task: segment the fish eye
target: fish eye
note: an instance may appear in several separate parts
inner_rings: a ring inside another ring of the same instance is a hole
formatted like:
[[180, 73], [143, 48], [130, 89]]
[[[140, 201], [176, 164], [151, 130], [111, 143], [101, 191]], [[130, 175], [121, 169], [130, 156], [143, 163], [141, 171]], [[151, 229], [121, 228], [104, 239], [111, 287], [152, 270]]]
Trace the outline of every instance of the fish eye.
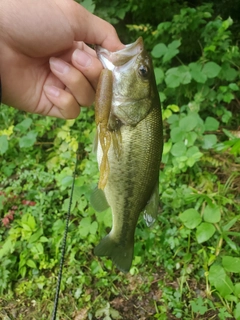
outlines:
[[138, 70], [139, 75], [145, 78], [148, 76], [149, 72], [148, 68], [144, 65], [140, 65], [139, 69]]

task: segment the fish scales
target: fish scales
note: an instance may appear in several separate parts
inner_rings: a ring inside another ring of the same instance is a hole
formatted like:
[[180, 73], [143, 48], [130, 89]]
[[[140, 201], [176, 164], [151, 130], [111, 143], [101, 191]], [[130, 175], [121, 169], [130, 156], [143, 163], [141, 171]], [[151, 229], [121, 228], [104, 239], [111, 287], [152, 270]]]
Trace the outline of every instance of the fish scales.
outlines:
[[[142, 40], [140, 37], [136, 42], [115, 53], [109, 52], [101, 47], [97, 51], [100, 59], [106, 69], [102, 73], [97, 91], [96, 104], [96, 121], [98, 126], [97, 155], [100, 173], [99, 189], [101, 189], [106, 203], [111, 207], [113, 220], [111, 232], [95, 247], [94, 253], [99, 256], [109, 256], [121, 271], [128, 272], [131, 266], [133, 255], [135, 229], [140, 213], [144, 211], [144, 216], [148, 226], [154, 221], [158, 208], [158, 190], [159, 170], [163, 145], [162, 122], [160, 103], [153, 70], [150, 57], [144, 49]], [[93, 197], [93, 206], [98, 207]], [[110, 91], [106, 93], [107, 86]], [[96, 200], [99, 201], [99, 195]]]
[[[106, 198], [113, 212], [113, 228], [111, 232], [115, 233], [115, 237], [121, 242], [129, 242], [132, 244], [136, 225], [138, 218], [138, 214], [143, 210], [153, 191], [154, 186], [158, 180], [159, 167], [161, 158], [154, 155], [161, 150], [161, 143], [160, 137], [155, 141], [154, 145], [149, 141], [150, 137], [154, 135], [154, 130], [158, 130], [156, 123], [160, 121], [159, 109], [156, 109], [151, 113], [135, 127], [125, 126], [121, 127], [122, 138], [124, 142], [122, 153], [119, 160], [115, 155], [113, 147], [109, 149], [109, 156], [111, 164], [111, 169], [106, 187]], [[119, 171], [119, 176], [114, 173]], [[129, 230], [126, 232], [126, 227]]]

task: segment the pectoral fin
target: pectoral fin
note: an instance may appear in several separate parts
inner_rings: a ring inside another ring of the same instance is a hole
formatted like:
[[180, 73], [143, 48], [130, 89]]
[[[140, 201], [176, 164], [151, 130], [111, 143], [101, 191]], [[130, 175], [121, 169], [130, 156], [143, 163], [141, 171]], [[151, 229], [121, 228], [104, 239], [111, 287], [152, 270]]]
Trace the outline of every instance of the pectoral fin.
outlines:
[[146, 223], [148, 227], [151, 227], [154, 223], [155, 222], [158, 210], [159, 202], [159, 191], [158, 180], [150, 198], [143, 212], [143, 216]]
[[90, 197], [90, 203], [93, 208], [98, 212], [101, 212], [106, 210], [109, 206], [108, 202], [107, 201], [104, 193], [103, 190], [99, 189], [96, 187], [93, 191]]

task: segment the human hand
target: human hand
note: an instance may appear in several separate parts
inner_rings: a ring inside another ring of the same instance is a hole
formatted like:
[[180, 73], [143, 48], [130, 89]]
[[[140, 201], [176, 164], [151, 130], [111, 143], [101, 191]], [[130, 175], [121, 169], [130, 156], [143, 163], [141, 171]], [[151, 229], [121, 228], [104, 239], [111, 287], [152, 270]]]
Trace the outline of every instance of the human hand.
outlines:
[[96, 55], [95, 51], [84, 43], [97, 44], [111, 51], [119, 50], [125, 46], [120, 41], [113, 26], [89, 12], [73, 0], [43, 0], [39, 1], [25, 0], [1, 0], [0, 5], [0, 73], [2, 84], [2, 102], [24, 111], [68, 119], [77, 117], [80, 111], [80, 105], [89, 106], [94, 101], [95, 91], [102, 66]]

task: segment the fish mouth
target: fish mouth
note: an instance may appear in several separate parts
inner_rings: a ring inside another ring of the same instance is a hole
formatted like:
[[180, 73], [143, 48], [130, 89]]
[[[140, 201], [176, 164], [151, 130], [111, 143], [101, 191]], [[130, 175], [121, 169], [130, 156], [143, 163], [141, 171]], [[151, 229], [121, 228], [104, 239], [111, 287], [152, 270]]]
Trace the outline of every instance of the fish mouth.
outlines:
[[106, 49], [99, 46], [96, 47], [96, 52], [99, 59], [105, 68], [111, 70], [111, 71], [116, 67], [125, 65], [127, 63], [134, 58], [138, 56], [138, 54], [142, 52], [144, 48], [143, 40], [140, 36], [134, 43], [126, 45], [123, 49], [113, 52], [111, 52]]

